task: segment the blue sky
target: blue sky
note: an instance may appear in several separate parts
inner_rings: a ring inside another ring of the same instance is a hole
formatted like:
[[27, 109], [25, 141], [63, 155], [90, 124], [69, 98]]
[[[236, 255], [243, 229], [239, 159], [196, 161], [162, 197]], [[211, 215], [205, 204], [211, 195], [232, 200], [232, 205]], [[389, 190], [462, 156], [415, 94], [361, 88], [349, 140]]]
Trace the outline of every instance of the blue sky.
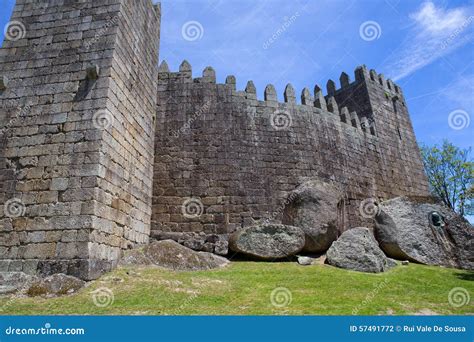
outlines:
[[[440, 143], [445, 137], [460, 146], [468, 147], [473, 145], [474, 121], [462, 129], [452, 129], [448, 122], [449, 113], [460, 110], [465, 119], [472, 121], [474, 113], [474, 47], [474, 3], [465, 1], [439, 1], [427, 2], [407, 0], [359, 0], [323, 1], [301, 0], [285, 1], [275, 0], [259, 1], [241, 0], [237, 1], [207, 0], [162, 0], [162, 30], [160, 59], [166, 59], [172, 70], [177, 70], [182, 59], [186, 58], [192, 64], [194, 76], [198, 76], [207, 65], [214, 67], [219, 81], [223, 82], [227, 74], [233, 74], [237, 77], [238, 87], [243, 90], [248, 79], [255, 82], [259, 98], [263, 98], [263, 91], [267, 83], [275, 84], [281, 100], [285, 84], [291, 82], [299, 94], [305, 85], [312, 89], [316, 83], [325, 86], [328, 79], [338, 80], [341, 72], [345, 71], [352, 76], [356, 66], [364, 64], [396, 80], [403, 88], [418, 140], [428, 144]], [[196, 36], [183, 37], [183, 26], [190, 21], [197, 21], [203, 27]], [[360, 26], [367, 22], [376, 22], [374, 39], [366, 35], [361, 39]], [[286, 28], [283, 33], [276, 33], [286, 23]], [[269, 40], [275, 33], [277, 38], [268, 45]]]
[[[275, 84], [281, 100], [285, 85], [290, 81], [299, 95], [304, 86], [313, 88], [316, 83], [324, 86], [329, 78], [338, 81], [341, 72], [345, 71], [352, 76], [356, 66], [364, 64], [393, 79], [402, 87], [408, 104], [418, 141], [428, 144], [440, 143], [445, 137], [460, 147], [472, 147], [474, 134], [474, 47], [474, 3], [469, 1], [355, 0], [317, 1], [311, 0], [162, 0], [162, 28], [160, 60], [165, 59], [172, 70], [176, 70], [183, 59], [187, 59], [193, 66], [193, 74], [198, 77], [208, 64], [216, 70], [218, 81], [223, 82], [228, 74], [236, 75], [238, 88], [243, 89], [248, 79], [255, 82], [259, 98], [263, 98], [263, 90], [268, 83]], [[14, 0], [1, 0], [3, 5], [0, 11], [1, 28], [8, 22]], [[461, 115], [461, 129], [454, 129], [448, 124], [451, 112]]]

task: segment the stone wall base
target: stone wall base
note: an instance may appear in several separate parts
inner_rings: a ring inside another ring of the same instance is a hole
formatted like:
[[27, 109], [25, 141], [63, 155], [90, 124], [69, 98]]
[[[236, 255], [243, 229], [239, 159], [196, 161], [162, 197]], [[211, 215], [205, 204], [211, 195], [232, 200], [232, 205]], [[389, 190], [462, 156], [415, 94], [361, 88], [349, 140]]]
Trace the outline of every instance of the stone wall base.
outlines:
[[0, 272], [22, 272], [43, 277], [58, 273], [63, 273], [77, 277], [86, 280], [90, 280], [97, 279], [103, 273], [111, 271], [116, 265], [116, 261], [114, 262], [106, 260], [88, 259], [65, 259], [49, 260], [29, 259], [21, 260], [5, 259], [0, 261]]

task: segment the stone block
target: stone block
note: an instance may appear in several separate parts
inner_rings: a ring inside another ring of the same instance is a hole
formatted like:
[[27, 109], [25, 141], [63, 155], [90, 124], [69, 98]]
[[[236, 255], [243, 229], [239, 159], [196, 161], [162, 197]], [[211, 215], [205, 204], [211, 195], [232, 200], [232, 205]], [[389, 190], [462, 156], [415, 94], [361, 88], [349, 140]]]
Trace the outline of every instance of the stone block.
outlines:
[[67, 178], [55, 178], [51, 180], [50, 190], [61, 191], [63, 191], [67, 189], [69, 184], [69, 179]]
[[5, 76], [1, 76], [0, 79], [0, 91], [4, 91], [7, 87], [9, 82], [8, 78]]
[[23, 258], [26, 259], [47, 259], [55, 257], [56, 245], [55, 243], [32, 243], [25, 246], [24, 247], [24, 251]]

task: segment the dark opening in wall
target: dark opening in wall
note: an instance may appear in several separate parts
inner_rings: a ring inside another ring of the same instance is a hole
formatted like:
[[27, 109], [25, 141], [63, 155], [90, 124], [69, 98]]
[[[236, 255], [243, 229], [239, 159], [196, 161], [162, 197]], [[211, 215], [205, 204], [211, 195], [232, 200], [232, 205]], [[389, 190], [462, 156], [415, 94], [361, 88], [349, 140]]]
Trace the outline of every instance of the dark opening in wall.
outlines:
[[428, 216], [429, 216], [430, 224], [431, 224], [436, 227], [444, 227], [445, 225], [445, 218], [441, 213], [434, 211], [432, 212], [430, 212]]

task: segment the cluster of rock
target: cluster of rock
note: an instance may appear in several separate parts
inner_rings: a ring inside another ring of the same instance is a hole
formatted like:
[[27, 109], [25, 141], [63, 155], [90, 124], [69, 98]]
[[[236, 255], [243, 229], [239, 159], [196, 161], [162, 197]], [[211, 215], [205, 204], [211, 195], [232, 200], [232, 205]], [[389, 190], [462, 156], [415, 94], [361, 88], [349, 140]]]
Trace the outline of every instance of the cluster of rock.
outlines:
[[[303, 184], [290, 194], [284, 213], [283, 224], [265, 224], [243, 228], [233, 233], [230, 237], [229, 247], [233, 251], [255, 259], [272, 260], [294, 257], [299, 253], [314, 254], [326, 254], [326, 263], [341, 268], [365, 272], [383, 272], [398, 264], [394, 259], [430, 265], [436, 265], [474, 270], [474, 231], [468, 221], [442, 205], [429, 203], [420, 203], [401, 197], [378, 204], [374, 213], [375, 229], [360, 227], [353, 228], [341, 233], [338, 210], [339, 204], [343, 198], [342, 192], [334, 185], [317, 181], [311, 181]], [[298, 262], [303, 265], [311, 264], [311, 259], [298, 256]]]
[[[304, 230], [298, 227], [279, 224], [263, 224], [242, 229], [233, 234], [230, 241], [230, 247], [233, 251], [254, 259], [271, 261], [294, 256], [301, 252], [309, 252], [305, 249], [306, 243]], [[383, 272], [396, 265], [396, 262], [388, 258], [380, 248], [370, 228], [358, 227], [344, 232], [326, 251], [327, 263], [342, 268], [366, 272]], [[312, 257], [298, 256], [298, 264], [307, 265], [312, 264]]]
[[[312, 265], [315, 259], [307, 255], [326, 255], [320, 260], [339, 268], [372, 273], [384, 272], [397, 265], [396, 259], [406, 264], [410, 261], [423, 264], [443, 266], [474, 270], [474, 231], [469, 222], [442, 205], [430, 203], [420, 203], [401, 197], [379, 203], [375, 215], [375, 228], [357, 227], [340, 233], [341, 229], [338, 214], [338, 208], [343, 195], [338, 188], [331, 184], [312, 181], [302, 185], [291, 193], [284, 212], [283, 224], [268, 223], [241, 228], [230, 235], [228, 241], [219, 236], [196, 234], [183, 239], [182, 235], [171, 233], [159, 237], [168, 239], [153, 242], [145, 246], [124, 252], [118, 265], [125, 266], [136, 265], [161, 267], [177, 271], [189, 271], [208, 270], [223, 267], [229, 264], [229, 260], [217, 254], [227, 255], [228, 250], [252, 259], [269, 261], [296, 258], [300, 265]], [[44, 278], [40, 278], [20, 272], [0, 272], [0, 295], [18, 292], [31, 296], [55, 296], [75, 293], [86, 284], [83, 280], [64, 274], [57, 274]]]
[[[343, 197], [343, 193], [336, 185], [315, 180], [304, 183], [289, 194], [283, 214], [283, 224], [265, 224], [243, 228], [233, 233], [230, 237], [229, 246], [232, 251], [263, 260], [273, 260], [293, 256], [300, 252], [312, 254], [321, 254], [327, 251], [333, 242], [337, 239], [339, 226], [337, 208]], [[308, 263], [306, 260], [303, 264]]]

